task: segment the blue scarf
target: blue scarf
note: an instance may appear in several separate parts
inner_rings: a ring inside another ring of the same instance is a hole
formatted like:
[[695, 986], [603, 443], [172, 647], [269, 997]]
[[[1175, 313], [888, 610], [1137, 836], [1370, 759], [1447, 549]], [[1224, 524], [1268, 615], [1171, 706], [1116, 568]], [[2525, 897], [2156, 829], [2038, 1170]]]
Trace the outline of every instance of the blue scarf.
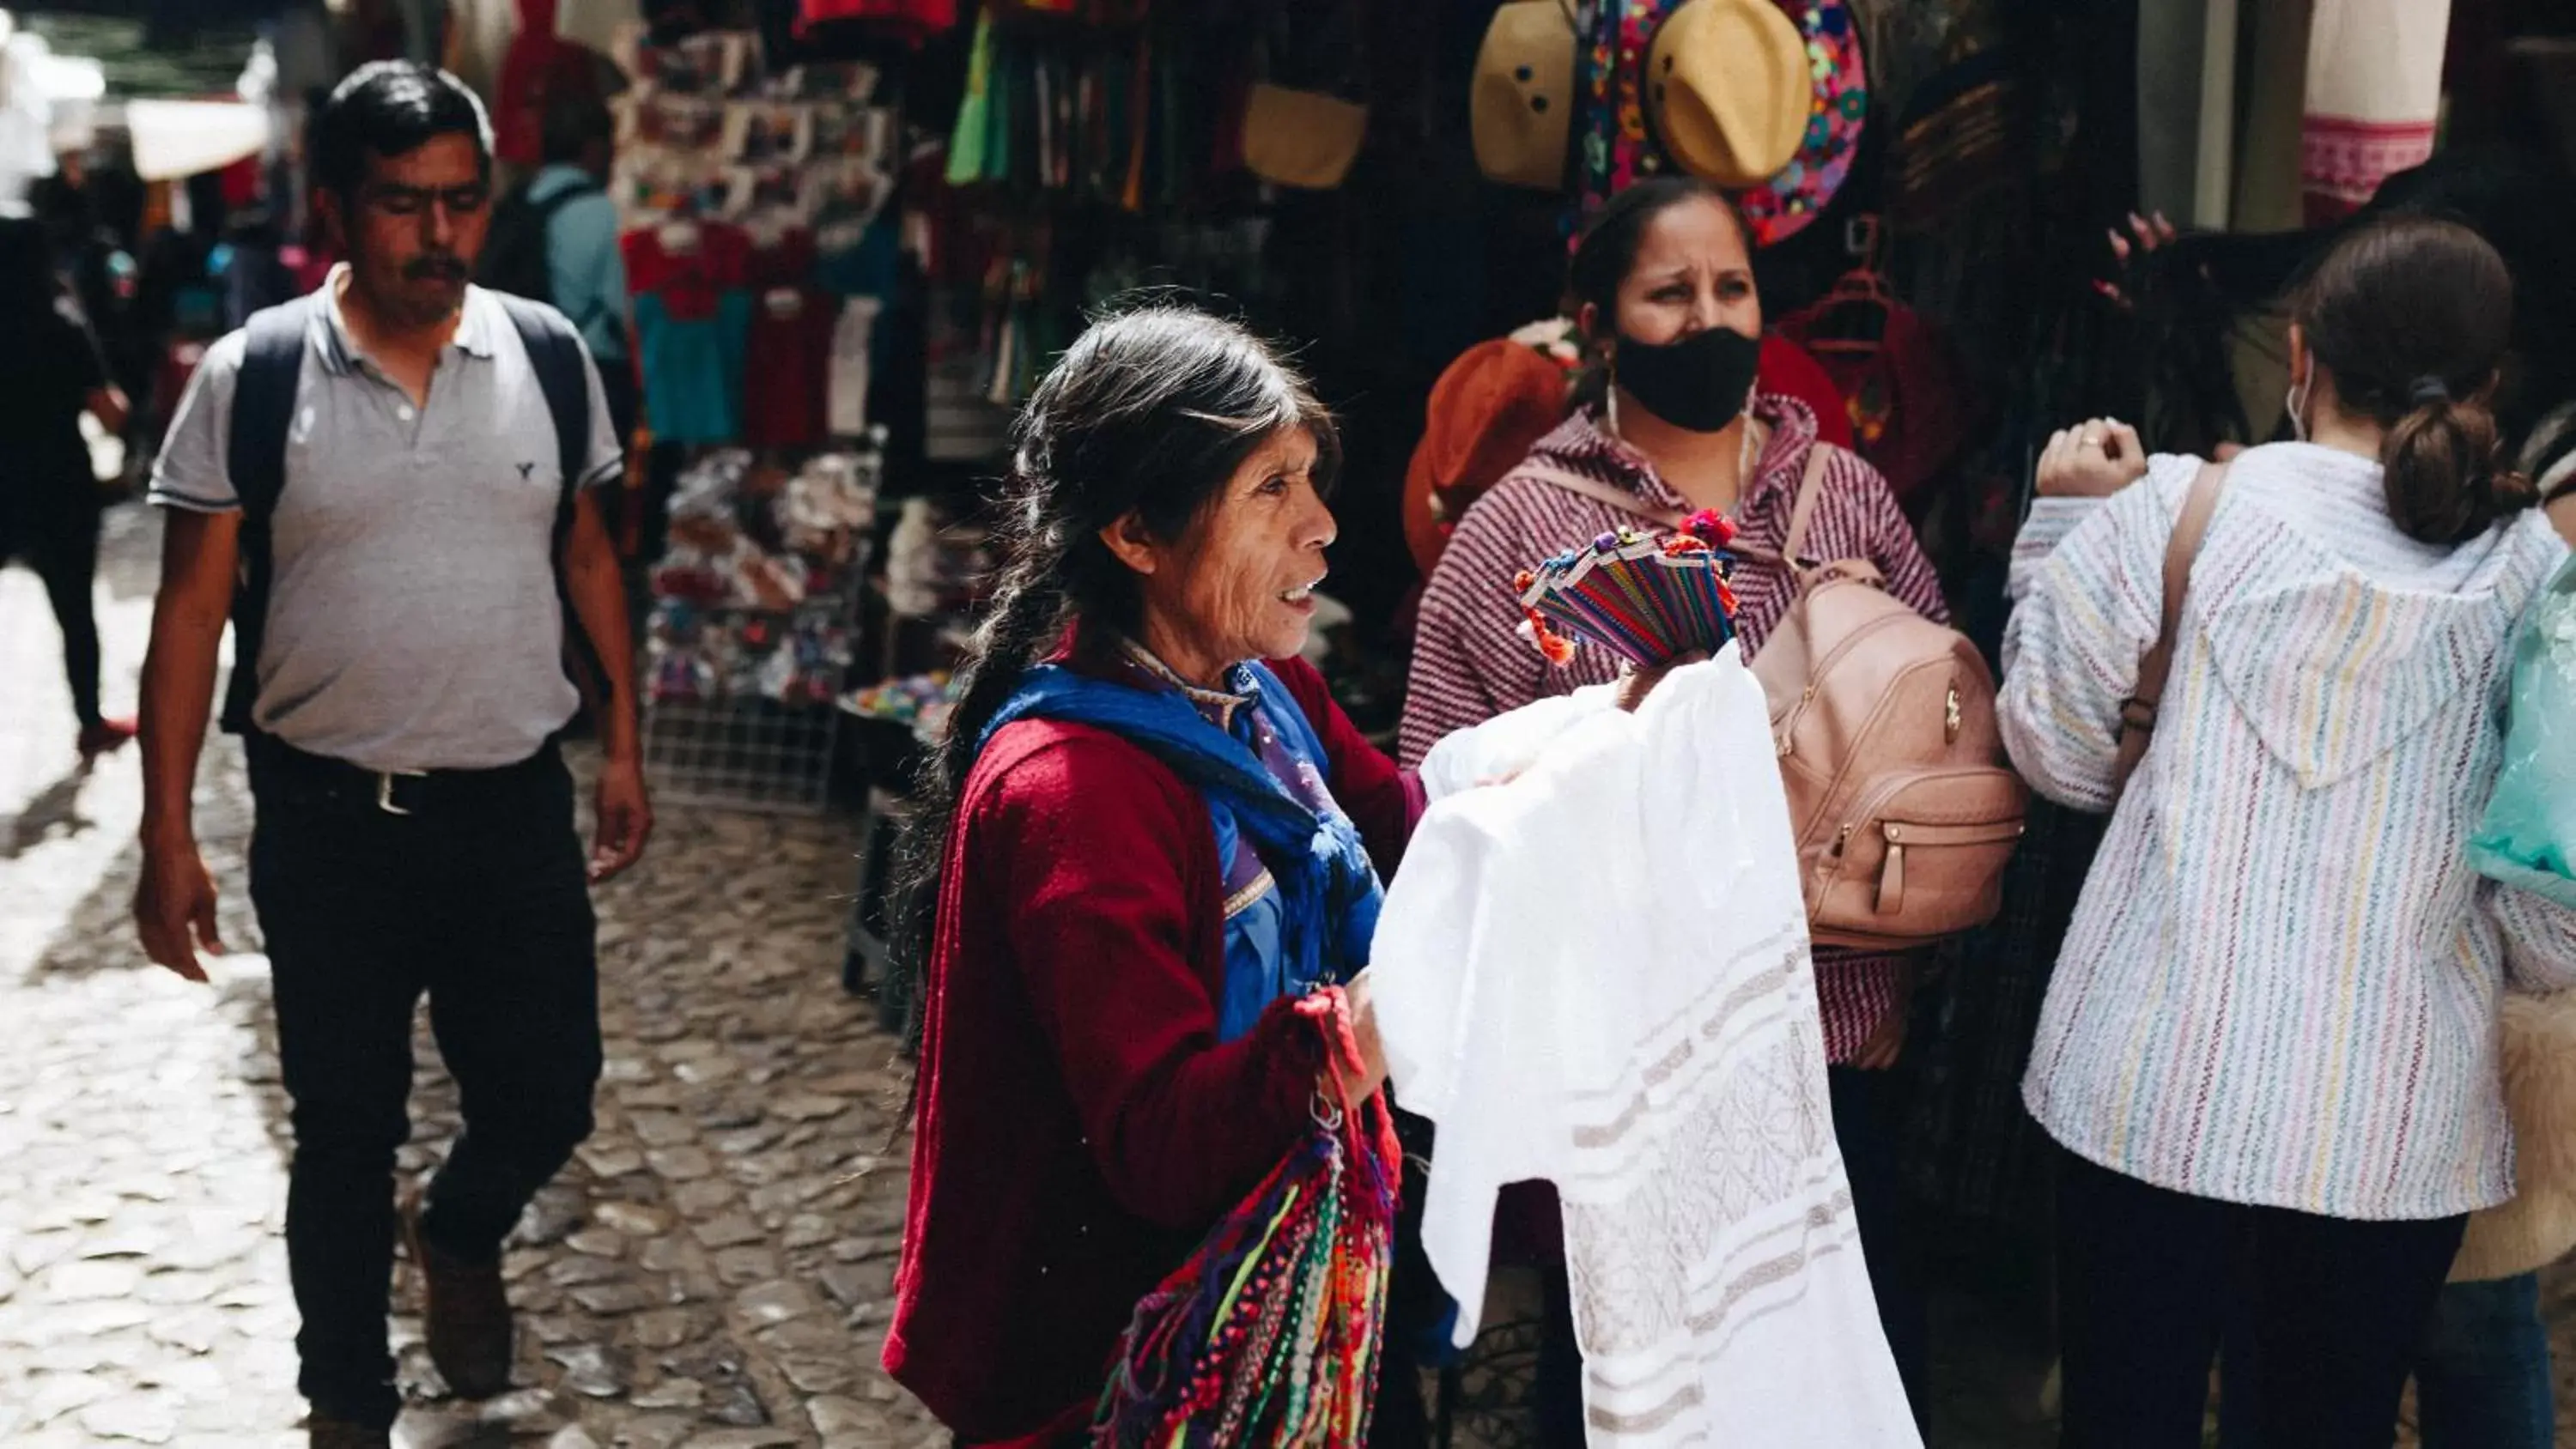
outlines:
[[[986, 728], [978, 749], [1008, 722], [1034, 717], [1090, 725], [1118, 735], [1155, 756], [1207, 799], [1220, 850], [1221, 873], [1237, 830], [1248, 833], [1278, 888], [1282, 930], [1257, 936], [1253, 949], [1241, 949], [1230, 921], [1225, 988], [1219, 1006], [1219, 1039], [1233, 1041], [1248, 1030], [1273, 1001], [1355, 976], [1365, 965], [1383, 893], [1355, 825], [1337, 809], [1319, 815], [1294, 798], [1246, 744], [1205, 718], [1180, 691], [1139, 688], [1052, 664], [1032, 668]], [[1249, 662], [1237, 671], [1252, 687], [1257, 707], [1293, 753], [1325, 774], [1324, 748], [1293, 697], [1267, 667]]]

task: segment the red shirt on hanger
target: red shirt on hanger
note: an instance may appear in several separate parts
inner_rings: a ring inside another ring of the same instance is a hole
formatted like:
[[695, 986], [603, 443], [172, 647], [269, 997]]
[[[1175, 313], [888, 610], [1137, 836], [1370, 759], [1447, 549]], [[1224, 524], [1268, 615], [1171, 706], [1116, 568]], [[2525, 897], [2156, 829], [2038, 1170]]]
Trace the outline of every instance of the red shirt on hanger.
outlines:
[[827, 439], [825, 405], [837, 311], [834, 297], [815, 286], [816, 246], [811, 231], [791, 227], [772, 245], [753, 248], [749, 256], [747, 273], [752, 303], [747, 352], [753, 363], [745, 391], [743, 426], [746, 443], [764, 447], [812, 447]]
[[801, 36], [819, 26], [836, 23], [862, 23], [876, 27], [916, 45], [958, 24], [958, 7], [954, 0], [802, 0], [797, 32]]
[[[749, 285], [751, 247], [748, 235], [736, 226], [712, 222], [683, 222], [641, 228], [624, 234], [620, 243], [631, 294], [657, 294], [672, 320], [695, 321], [714, 317], [721, 293]], [[690, 228], [695, 244], [682, 244], [672, 227]]]

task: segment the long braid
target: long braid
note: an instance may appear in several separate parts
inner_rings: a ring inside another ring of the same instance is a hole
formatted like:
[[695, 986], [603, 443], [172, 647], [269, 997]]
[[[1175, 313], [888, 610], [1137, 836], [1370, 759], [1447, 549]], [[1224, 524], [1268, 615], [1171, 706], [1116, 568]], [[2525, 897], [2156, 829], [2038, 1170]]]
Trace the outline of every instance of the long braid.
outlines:
[[1065, 562], [1060, 551], [1045, 548], [1043, 526], [1035, 529], [1002, 572], [955, 682], [956, 697], [937, 746], [921, 764], [915, 796], [924, 803], [911, 817], [900, 839], [891, 952], [893, 969], [904, 974], [908, 989], [904, 1041], [907, 1054], [919, 1048], [927, 976], [949, 835], [985, 729], [1026, 672], [1062, 634], [1074, 605], [1064, 586]]

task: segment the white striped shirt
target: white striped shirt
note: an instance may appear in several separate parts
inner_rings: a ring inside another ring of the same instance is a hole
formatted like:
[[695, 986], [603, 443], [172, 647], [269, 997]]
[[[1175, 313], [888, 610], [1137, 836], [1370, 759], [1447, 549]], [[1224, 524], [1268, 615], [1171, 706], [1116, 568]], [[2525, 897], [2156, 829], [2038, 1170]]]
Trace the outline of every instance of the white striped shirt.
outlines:
[[[2497, 999], [2507, 980], [2540, 990], [2576, 985], [2576, 914], [2476, 877], [2464, 853], [2499, 770], [2511, 627], [2566, 551], [2541, 515], [2528, 513], [2456, 548], [2411, 541], [2389, 520], [2377, 463], [2308, 444], [2255, 448], [2238, 458], [2194, 570], [2156, 739], [2113, 819], [2062, 949], [2023, 1088], [2028, 1108], [2055, 1139], [2101, 1166], [2180, 1193], [2354, 1219], [2431, 1219], [2491, 1206], [2512, 1196], [2512, 1156], [2497, 1055]], [[2109, 802], [2119, 708], [2160, 625], [2163, 554], [2199, 460], [2159, 456], [2145, 481], [2105, 500], [2040, 500], [2016, 545], [2000, 714], [2007, 749], [2032, 786], [2061, 803], [2098, 812]]]

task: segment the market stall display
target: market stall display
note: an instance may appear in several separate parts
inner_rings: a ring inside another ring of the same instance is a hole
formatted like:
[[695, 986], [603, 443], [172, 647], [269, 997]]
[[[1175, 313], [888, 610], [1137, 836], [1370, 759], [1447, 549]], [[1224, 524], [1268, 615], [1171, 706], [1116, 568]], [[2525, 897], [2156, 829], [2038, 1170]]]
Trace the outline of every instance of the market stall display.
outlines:
[[857, 610], [874, 541], [881, 446], [873, 440], [861, 448], [817, 451], [792, 469], [741, 448], [714, 449], [685, 472], [673, 502], [670, 549], [649, 575], [653, 604], [646, 630], [644, 739], [648, 769], [667, 800], [816, 812], [826, 807], [840, 712], [836, 707], [854, 658]]

